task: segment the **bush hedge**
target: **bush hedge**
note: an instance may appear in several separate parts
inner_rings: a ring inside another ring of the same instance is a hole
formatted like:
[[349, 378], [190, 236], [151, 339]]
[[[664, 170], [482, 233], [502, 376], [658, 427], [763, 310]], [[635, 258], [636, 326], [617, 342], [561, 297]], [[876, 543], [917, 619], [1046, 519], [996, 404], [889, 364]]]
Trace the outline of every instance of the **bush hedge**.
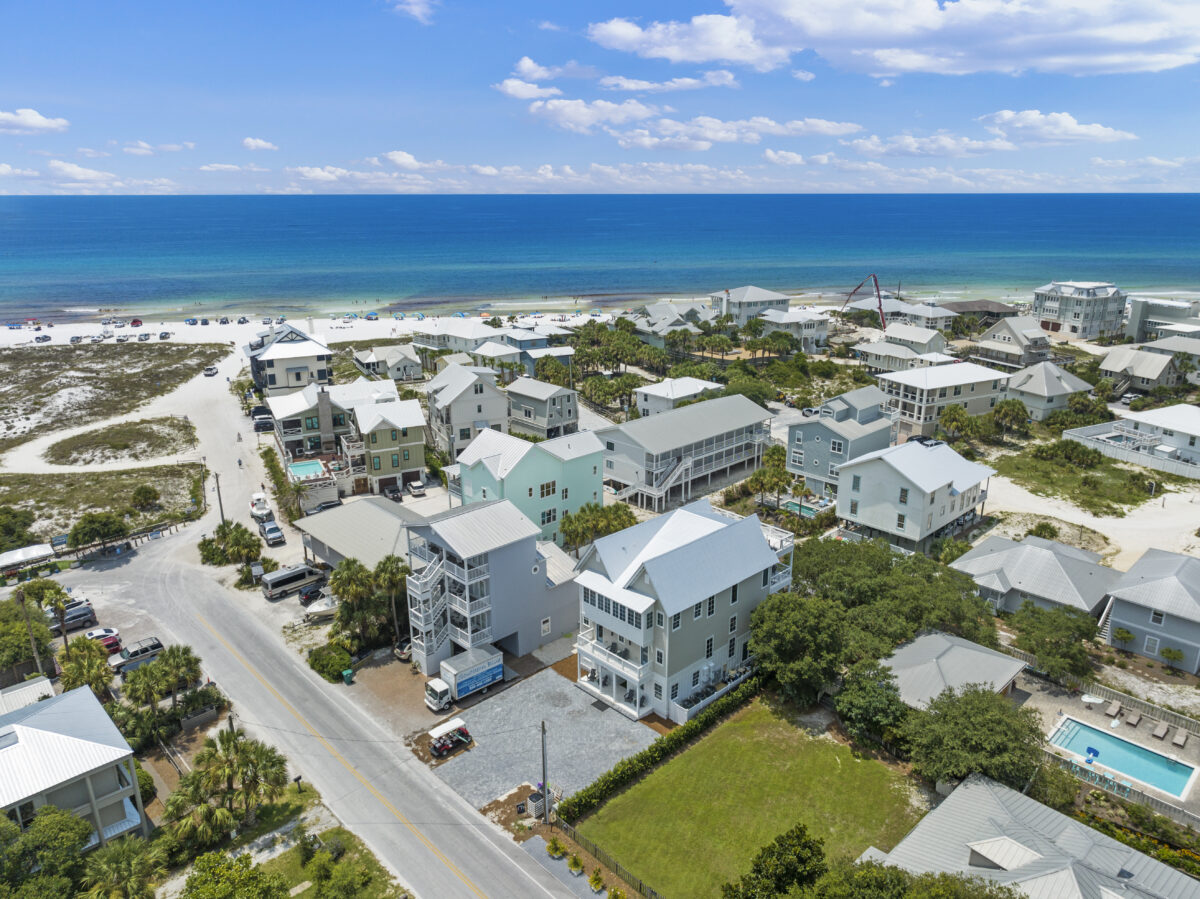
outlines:
[[614, 795], [640, 779], [685, 748], [753, 698], [760, 691], [760, 683], [757, 677], [751, 677], [738, 688], [711, 704], [691, 720], [658, 738], [644, 750], [621, 761], [591, 784], [560, 802], [558, 806], [558, 816], [569, 823], [574, 823], [597, 808]]
[[1052, 443], [1035, 446], [1032, 451], [1033, 458], [1045, 461], [1061, 461], [1080, 468], [1093, 468], [1102, 463], [1104, 457], [1099, 451], [1072, 440], [1059, 440]]
[[153, 778], [143, 767], [138, 759], [134, 759], [135, 771], [143, 806], [147, 805], [157, 797], [157, 787]]
[[310, 667], [328, 681], [334, 683], [342, 682], [342, 671], [351, 668], [351, 658], [349, 652], [342, 647], [332, 644], [325, 644], [310, 651], [308, 655], [308, 663]]
[[222, 710], [228, 706], [228, 701], [216, 686], [211, 684], [179, 695], [178, 702], [174, 708], [166, 706], [154, 712], [146, 708], [136, 708], [122, 703], [110, 702], [105, 707], [117, 727], [135, 752], [154, 746], [156, 739], [166, 740], [180, 732], [182, 719], [210, 705]]

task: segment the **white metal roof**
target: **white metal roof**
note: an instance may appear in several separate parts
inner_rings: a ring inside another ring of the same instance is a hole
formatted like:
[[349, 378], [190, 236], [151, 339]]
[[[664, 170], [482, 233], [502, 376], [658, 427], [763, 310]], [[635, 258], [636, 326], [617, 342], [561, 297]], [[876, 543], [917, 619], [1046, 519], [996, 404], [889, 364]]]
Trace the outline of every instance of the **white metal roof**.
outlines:
[[55, 555], [51, 544], [36, 544], [0, 553], [0, 570], [7, 570], [51, 558]]
[[411, 399], [377, 403], [358, 403], [352, 409], [358, 425], [359, 432], [363, 434], [383, 426], [398, 428], [419, 428], [425, 426], [425, 420], [419, 399]]
[[689, 398], [711, 390], [720, 390], [724, 386], [718, 383], [692, 377], [681, 377], [679, 378], [667, 378], [657, 383], [638, 387], [637, 392], [652, 396], [675, 400]]
[[488, 428], [479, 432], [459, 455], [457, 462], [460, 474], [463, 470], [482, 463], [497, 480], [506, 477], [516, 464], [535, 448], [535, 444], [523, 439]]
[[422, 516], [407, 511], [404, 506], [379, 496], [367, 496], [321, 512], [298, 519], [293, 523], [296, 527], [342, 556], [355, 558], [371, 569], [385, 557], [391, 555], [407, 558], [408, 550], [405, 529], [426, 520]]
[[528, 356], [536, 360], [545, 357], [569, 357], [575, 354], [574, 348], [569, 346], [554, 346], [529, 349], [525, 351]]
[[827, 312], [813, 309], [795, 308], [787, 309], [770, 309], [763, 311], [759, 317], [766, 321], [778, 324], [796, 324], [817, 321], [829, 321], [829, 316]]
[[1200, 436], [1200, 408], [1187, 402], [1145, 411], [1123, 413], [1123, 419], [1162, 429], [1173, 430], [1182, 434]]
[[547, 400], [553, 397], [575, 393], [567, 388], [525, 376], [511, 382], [506, 389], [510, 395], [523, 396], [538, 400]]
[[997, 472], [986, 466], [967, 460], [949, 446], [941, 442], [924, 443], [911, 440], [903, 444], [889, 447], [864, 455], [838, 466], [839, 473], [850, 471], [857, 467], [877, 460], [883, 461], [904, 477], [927, 493], [949, 484], [956, 495], [984, 481]]
[[1000, 536], [991, 536], [951, 563], [951, 567], [972, 577], [980, 584], [1004, 592], [1014, 588], [1065, 607], [1079, 609], [1090, 614], [1103, 600], [1122, 573], [1098, 564], [1101, 556], [1052, 541], [1028, 535], [1019, 542]]
[[998, 691], [1006, 687], [1024, 668], [1024, 663], [1020, 660], [956, 636], [937, 631], [921, 635], [896, 649], [882, 664], [893, 671], [902, 702], [913, 708], [923, 708], [947, 689], [958, 690], [970, 684], [982, 684]]
[[787, 295], [759, 287], [748, 285], [724, 291], [718, 291], [710, 294], [710, 299], [723, 300], [728, 296], [729, 301], [734, 303], [751, 302], [760, 302], [770, 300], [790, 300]]
[[902, 323], [890, 324], [884, 334], [884, 340], [890, 342], [901, 340], [919, 343], [927, 343], [936, 337], [940, 336], [940, 332], [936, 330], [919, 326]]
[[520, 356], [521, 350], [514, 346], [496, 341], [487, 341], [470, 351], [472, 355], [476, 355], [491, 358], [515, 358]]
[[518, 541], [540, 535], [540, 528], [536, 526], [507, 499], [491, 502], [474, 504], [458, 507], [428, 519], [427, 524], [442, 545], [447, 547], [464, 559], [490, 552]]
[[568, 461], [588, 455], [603, 452], [603, 444], [593, 431], [586, 430], [543, 441], [536, 446], [564, 461]]
[[45, 676], [39, 676], [30, 680], [24, 681], [0, 690], [0, 716], [28, 706], [55, 695], [53, 685]]
[[914, 317], [929, 319], [934, 319], [946, 317], [952, 318], [957, 317], [957, 313], [951, 310], [929, 303], [923, 303], [912, 305], [904, 314]]
[[285, 324], [279, 328], [266, 346], [258, 355], [259, 360], [278, 360], [330, 354], [330, 350], [322, 340], [293, 325]]
[[1009, 391], [1019, 392], [1043, 398], [1055, 397], [1090, 391], [1091, 387], [1087, 382], [1049, 362], [1041, 362], [1011, 374], [1007, 387]]
[[1127, 572], [1119, 577], [1109, 591], [1113, 597], [1140, 606], [1193, 622], [1200, 622], [1200, 559], [1182, 554], [1159, 549], [1148, 549]]
[[[445, 406], [454, 400], [468, 388], [480, 381], [494, 385], [490, 377], [481, 377], [482, 373], [479, 368], [450, 364], [433, 378], [428, 384], [428, 394], [439, 406]], [[488, 374], [494, 376], [489, 369]]]
[[297, 416], [317, 406], [318, 394], [323, 390], [328, 393], [331, 404], [344, 411], [349, 411], [355, 406], [371, 402], [389, 402], [398, 399], [398, 391], [394, 382], [390, 380], [370, 380], [360, 377], [350, 383], [324, 387], [316, 384], [310, 384], [300, 390], [280, 396], [268, 397], [266, 403], [276, 421]]
[[891, 381], [898, 384], [926, 390], [975, 383], [989, 382], [995, 380], [1007, 381], [1010, 375], [970, 362], [960, 362], [955, 364], [940, 365], [911, 369], [899, 372], [879, 374], [879, 379]]
[[[706, 400], [658, 414], [641, 418], [615, 426], [646, 451], [653, 454], [662, 453], [731, 431], [767, 422], [772, 414], [742, 395], [731, 395]], [[598, 431], [601, 436], [612, 429], [605, 428]]]
[[443, 318], [427, 319], [413, 323], [414, 332], [430, 336], [445, 335], [467, 340], [487, 339], [500, 337], [507, 332], [507, 328], [496, 328], [487, 324], [482, 319], [447, 317]]
[[1173, 364], [1173, 356], [1144, 350], [1129, 346], [1118, 346], [1109, 351], [1102, 360], [1099, 367], [1102, 372], [1126, 373], [1132, 376], [1147, 378], [1153, 380], [1159, 378], [1169, 366]]

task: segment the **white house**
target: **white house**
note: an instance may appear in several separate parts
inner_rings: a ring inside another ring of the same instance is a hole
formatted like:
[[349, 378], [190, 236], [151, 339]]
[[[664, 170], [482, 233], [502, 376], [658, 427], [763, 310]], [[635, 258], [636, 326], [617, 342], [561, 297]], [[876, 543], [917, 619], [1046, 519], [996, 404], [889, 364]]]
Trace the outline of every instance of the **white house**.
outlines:
[[[1184, 671], [1194, 673], [1200, 671], [1200, 560], [1193, 556], [1153, 548], [1146, 551], [1110, 588], [1110, 605], [1105, 629], [1110, 643], [1154, 659], [1160, 658], [1163, 650], [1169, 648], [1181, 651], [1184, 658], [1175, 664]], [[1134, 635], [1127, 644], [1121, 642], [1115, 635], [1119, 629]]]
[[[896, 343], [884, 339], [873, 342], [863, 342], [852, 347], [869, 373], [879, 374], [952, 363], [960, 361], [956, 357], [940, 352], [918, 353], [907, 345]], [[907, 327], [900, 324], [889, 325], [888, 333], [894, 328]]]
[[987, 497], [987, 483], [994, 470], [967, 460], [942, 441], [911, 440], [905, 443], [867, 454], [838, 466], [839, 486], [836, 505], [838, 517], [850, 526], [850, 532], [867, 539], [882, 538], [903, 549], [926, 553], [934, 540], [957, 532], [958, 528], [974, 520]]
[[1125, 412], [1122, 417], [1114, 426], [1127, 437], [1126, 443], [1135, 443], [1161, 458], [1177, 459], [1193, 464], [1200, 464], [1200, 408], [1190, 403], [1181, 403], [1139, 412]]
[[928, 303], [912, 304], [903, 314], [903, 319], [905, 323], [929, 329], [941, 331], [950, 329], [957, 313], [943, 307]]
[[918, 355], [937, 352], [942, 353], [946, 351], [947, 342], [945, 338], [938, 330], [902, 323], [897, 323], [889, 326], [883, 335], [883, 340], [888, 343], [906, 347]]
[[710, 295], [710, 308], [720, 315], [730, 315], [737, 326], [743, 325], [750, 319], [761, 315], [768, 310], [787, 310], [791, 299], [786, 295], [754, 286], [744, 286], [735, 289], [716, 292]]
[[694, 401], [722, 390], [723, 384], [691, 377], [667, 378], [657, 383], [638, 388], [634, 392], [635, 404], [641, 417], [645, 417], [674, 409], [681, 403]]
[[480, 432], [488, 428], [508, 433], [509, 412], [507, 395], [495, 385], [495, 371], [484, 368], [449, 365], [429, 382], [428, 400], [430, 437], [434, 446], [448, 455], [451, 460]]
[[1200, 370], [1200, 337], [1192, 336], [1172, 335], [1138, 346], [1141, 351], [1175, 357], [1177, 361], [1181, 359], [1191, 364], [1194, 370]]
[[885, 323], [890, 326], [893, 322], [900, 323], [908, 322], [907, 315], [913, 306], [888, 294], [883, 294], [879, 300], [873, 297], [850, 302], [845, 308], [848, 312], [869, 312], [878, 315], [881, 305]]
[[1118, 394], [1128, 390], [1147, 394], [1159, 386], [1173, 386], [1179, 383], [1181, 376], [1173, 356], [1129, 346], [1118, 346], [1110, 350], [1101, 362], [1099, 368], [1102, 375], [1111, 379]]
[[767, 324], [763, 334], [768, 334], [773, 331], [783, 331], [795, 339], [804, 353], [814, 353], [827, 344], [829, 313], [813, 309], [796, 308], [769, 308], [758, 316]]
[[442, 350], [469, 353], [488, 341], [502, 341], [506, 329], [494, 327], [477, 318], [467, 318], [447, 317], [423, 320], [414, 324], [413, 345], [419, 350], [437, 351]]
[[1152, 340], [1171, 334], [1200, 333], [1200, 301], [1167, 299], [1129, 296], [1128, 301], [1129, 312], [1124, 334], [1136, 341]]
[[897, 439], [901, 441], [917, 436], [929, 436], [935, 434], [942, 412], [950, 405], [962, 405], [970, 416], [985, 414], [1003, 399], [1009, 375], [971, 362], [917, 368], [878, 375], [879, 385], [888, 396], [890, 408], [899, 412]]
[[1060, 368], [1052, 362], [1041, 362], [1011, 374], [1007, 384], [1007, 398], [1020, 400], [1024, 404], [1032, 420], [1041, 421], [1054, 412], [1068, 409], [1069, 398], [1074, 395], [1089, 392], [1092, 386], [1077, 376]]
[[633, 718], [653, 713], [681, 724], [734, 685], [749, 658], [750, 621], [754, 609], [767, 595], [790, 588], [793, 534], [760, 523], [756, 516], [744, 517], [714, 509], [707, 500], [701, 500], [598, 540], [584, 552], [576, 567], [579, 609], [577, 646], [578, 687]]
[[1024, 368], [1050, 360], [1050, 344], [1048, 336], [1035, 319], [1027, 316], [1000, 319], [983, 333], [973, 348], [972, 356], [987, 365], [1008, 369]]
[[1070, 335], [1087, 340], [1121, 331], [1127, 295], [1110, 282], [1083, 282], [1055, 281], [1037, 288], [1034, 293], [1032, 315], [1044, 330]]
[[289, 322], [278, 326], [273, 324], [243, 348], [254, 384], [268, 396], [278, 396], [304, 388], [311, 384], [331, 384], [333, 379], [331, 350], [324, 342]]
[[507, 386], [510, 429], [530, 434], [542, 438], [553, 438], [574, 433], [579, 427], [577, 391], [527, 377], [520, 377]]
[[388, 377], [397, 381], [405, 381], [420, 380], [423, 375], [422, 363], [416, 350], [411, 343], [377, 347], [355, 352], [354, 357], [355, 364], [363, 373]]

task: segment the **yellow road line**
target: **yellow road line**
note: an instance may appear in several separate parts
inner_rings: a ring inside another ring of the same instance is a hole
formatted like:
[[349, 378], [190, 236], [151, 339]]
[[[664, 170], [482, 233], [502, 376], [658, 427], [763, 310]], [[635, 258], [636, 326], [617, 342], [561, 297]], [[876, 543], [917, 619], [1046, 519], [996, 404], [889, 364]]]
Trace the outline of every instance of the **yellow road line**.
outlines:
[[354, 776], [371, 794], [477, 896], [486, 899], [486, 894], [477, 886], [403, 814], [346, 760], [217, 630], [215, 630], [202, 616], [196, 615], [196, 619], [258, 680], [286, 710], [298, 720], [344, 768]]

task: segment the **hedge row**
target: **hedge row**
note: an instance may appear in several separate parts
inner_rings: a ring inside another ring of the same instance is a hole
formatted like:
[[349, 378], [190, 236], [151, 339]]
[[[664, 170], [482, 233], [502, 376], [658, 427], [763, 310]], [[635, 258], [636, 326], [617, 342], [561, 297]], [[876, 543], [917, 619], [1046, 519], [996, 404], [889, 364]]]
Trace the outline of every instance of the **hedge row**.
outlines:
[[660, 737], [644, 750], [621, 761], [591, 784], [562, 801], [558, 807], [558, 817], [572, 824], [593, 811], [614, 795], [644, 777], [660, 764], [670, 759], [753, 698], [759, 692], [760, 684], [757, 677], [751, 677], [740, 687], [714, 702], [694, 718]]

